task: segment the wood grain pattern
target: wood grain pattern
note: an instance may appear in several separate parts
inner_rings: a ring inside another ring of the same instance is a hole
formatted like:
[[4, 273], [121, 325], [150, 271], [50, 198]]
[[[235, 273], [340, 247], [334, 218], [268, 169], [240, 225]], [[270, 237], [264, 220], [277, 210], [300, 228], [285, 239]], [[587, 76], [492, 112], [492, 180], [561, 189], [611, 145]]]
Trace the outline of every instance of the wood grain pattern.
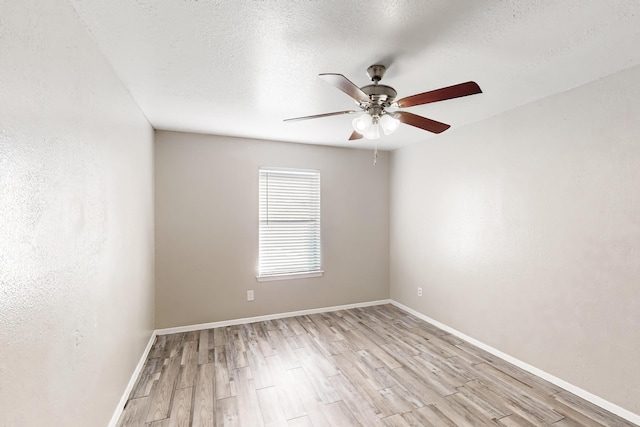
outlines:
[[208, 354], [209, 346], [208, 341], [209, 335], [208, 330], [201, 330], [200, 333], [198, 347], [198, 363], [199, 365], [208, 363]]
[[142, 398], [135, 398], [128, 401], [118, 422], [117, 427], [123, 427], [127, 426], [132, 427], [140, 427], [145, 425], [147, 412], [149, 407], [149, 397], [144, 397]]
[[150, 396], [150, 407], [146, 418], [146, 422], [150, 422], [163, 419], [168, 417], [171, 399], [175, 389], [175, 385], [180, 366], [180, 357], [170, 357], [166, 365], [163, 367], [161, 375], [156, 385], [152, 389]]
[[231, 427], [240, 426], [238, 405], [236, 396], [223, 399], [217, 400], [216, 405], [216, 426], [223, 427]]
[[191, 424], [191, 408], [193, 388], [185, 388], [177, 389], [174, 395], [173, 403], [171, 411], [171, 417], [168, 423], [169, 427], [189, 427]]
[[255, 426], [263, 426], [264, 424], [263, 418], [260, 407], [254, 382], [251, 376], [250, 368], [246, 367], [237, 370], [237, 397], [238, 401], [240, 425]]
[[[196, 383], [193, 414], [193, 427], [210, 427], [214, 426], [214, 394], [213, 387], [214, 367], [212, 363], [206, 363], [199, 366], [198, 375]], [[202, 344], [202, 334], [200, 341]]]
[[194, 387], [197, 371], [198, 354], [196, 341], [189, 341], [184, 343], [184, 347], [181, 359], [181, 364], [177, 387], [178, 389], [190, 387]]
[[630, 427], [634, 425], [612, 414], [463, 341], [391, 305], [384, 305], [266, 321], [157, 337], [117, 425], [121, 427], [234, 426], [326, 426], [331, 427], [354, 426], [450, 426], [483, 426]]

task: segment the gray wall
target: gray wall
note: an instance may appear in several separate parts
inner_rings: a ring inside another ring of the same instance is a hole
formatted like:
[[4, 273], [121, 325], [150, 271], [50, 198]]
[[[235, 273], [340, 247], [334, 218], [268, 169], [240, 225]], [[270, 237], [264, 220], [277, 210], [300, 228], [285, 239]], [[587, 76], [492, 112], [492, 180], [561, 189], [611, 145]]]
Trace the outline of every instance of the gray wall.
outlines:
[[[640, 288], [640, 66], [503, 114], [499, 116], [393, 152], [391, 162], [391, 297], [398, 301], [483, 342], [636, 413], [640, 413]], [[415, 296], [418, 285], [424, 288], [423, 298]]]
[[0, 6], [0, 262], [0, 426], [105, 426], [111, 417], [150, 336], [154, 325], [153, 260], [153, 218], [152, 129], [98, 50], [66, 2], [29, 0], [16, 2], [4, 1]]
[[[155, 144], [156, 287], [156, 323], [159, 328], [193, 324], [382, 299], [389, 297], [388, 152], [380, 153], [377, 166], [372, 165], [373, 155], [371, 151], [158, 131]], [[258, 170], [260, 166], [318, 169], [321, 173], [321, 234], [324, 277], [259, 283], [256, 279], [258, 256]], [[255, 302], [246, 302], [246, 292], [249, 288], [255, 290]]]

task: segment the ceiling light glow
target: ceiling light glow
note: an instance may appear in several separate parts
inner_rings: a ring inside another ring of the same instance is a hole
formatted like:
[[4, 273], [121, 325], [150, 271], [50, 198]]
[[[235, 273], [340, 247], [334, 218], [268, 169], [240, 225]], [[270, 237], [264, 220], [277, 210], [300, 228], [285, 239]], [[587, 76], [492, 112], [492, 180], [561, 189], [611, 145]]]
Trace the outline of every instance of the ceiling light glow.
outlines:
[[352, 122], [353, 128], [357, 133], [362, 134], [364, 138], [372, 140], [379, 139], [382, 133], [389, 135], [396, 131], [400, 123], [400, 121], [393, 116], [392, 113], [385, 113], [380, 117], [376, 115], [374, 116], [368, 113], [364, 113], [357, 117]]

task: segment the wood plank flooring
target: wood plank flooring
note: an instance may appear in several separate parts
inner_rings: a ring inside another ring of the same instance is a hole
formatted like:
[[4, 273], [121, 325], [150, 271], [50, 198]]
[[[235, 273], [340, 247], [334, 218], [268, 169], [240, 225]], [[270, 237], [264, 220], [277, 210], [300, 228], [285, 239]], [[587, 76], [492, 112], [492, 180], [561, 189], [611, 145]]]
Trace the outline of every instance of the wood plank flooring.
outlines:
[[628, 422], [461, 340], [391, 305], [377, 306], [239, 325], [192, 332], [158, 336], [121, 416], [118, 426], [172, 427], [177, 426], [448, 426], [543, 426], [570, 427], [635, 426]]

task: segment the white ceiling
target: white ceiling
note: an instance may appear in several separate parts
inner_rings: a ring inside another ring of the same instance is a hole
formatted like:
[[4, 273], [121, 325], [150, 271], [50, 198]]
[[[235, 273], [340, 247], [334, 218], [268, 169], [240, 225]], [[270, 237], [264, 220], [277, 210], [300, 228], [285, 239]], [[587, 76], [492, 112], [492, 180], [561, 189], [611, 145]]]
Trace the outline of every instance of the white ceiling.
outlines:
[[[353, 116], [337, 116], [307, 121], [282, 123], [287, 118], [356, 108], [353, 99], [316, 77], [320, 73], [342, 73], [359, 86], [370, 83], [365, 73], [367, 66], [378, 62], [389, 66], [382, 83], [395, 87], [398, 98], [474, 79], [485, 93], [412, 108], [407, 110], [451, 125], [454, 129], [544, 97], [557, 93], [640, 63], [640, 0], [376, 0], [358, 1], [298, 0], [69, 0], [89, 32], [155, 128], [308, 143], [365, 147], [373, 147], [372, 141], [348, 141]], [[393, 149], [434, 136], [424, 131], [404, 125], [393, 135], [378, 140], [379, 149]]]

